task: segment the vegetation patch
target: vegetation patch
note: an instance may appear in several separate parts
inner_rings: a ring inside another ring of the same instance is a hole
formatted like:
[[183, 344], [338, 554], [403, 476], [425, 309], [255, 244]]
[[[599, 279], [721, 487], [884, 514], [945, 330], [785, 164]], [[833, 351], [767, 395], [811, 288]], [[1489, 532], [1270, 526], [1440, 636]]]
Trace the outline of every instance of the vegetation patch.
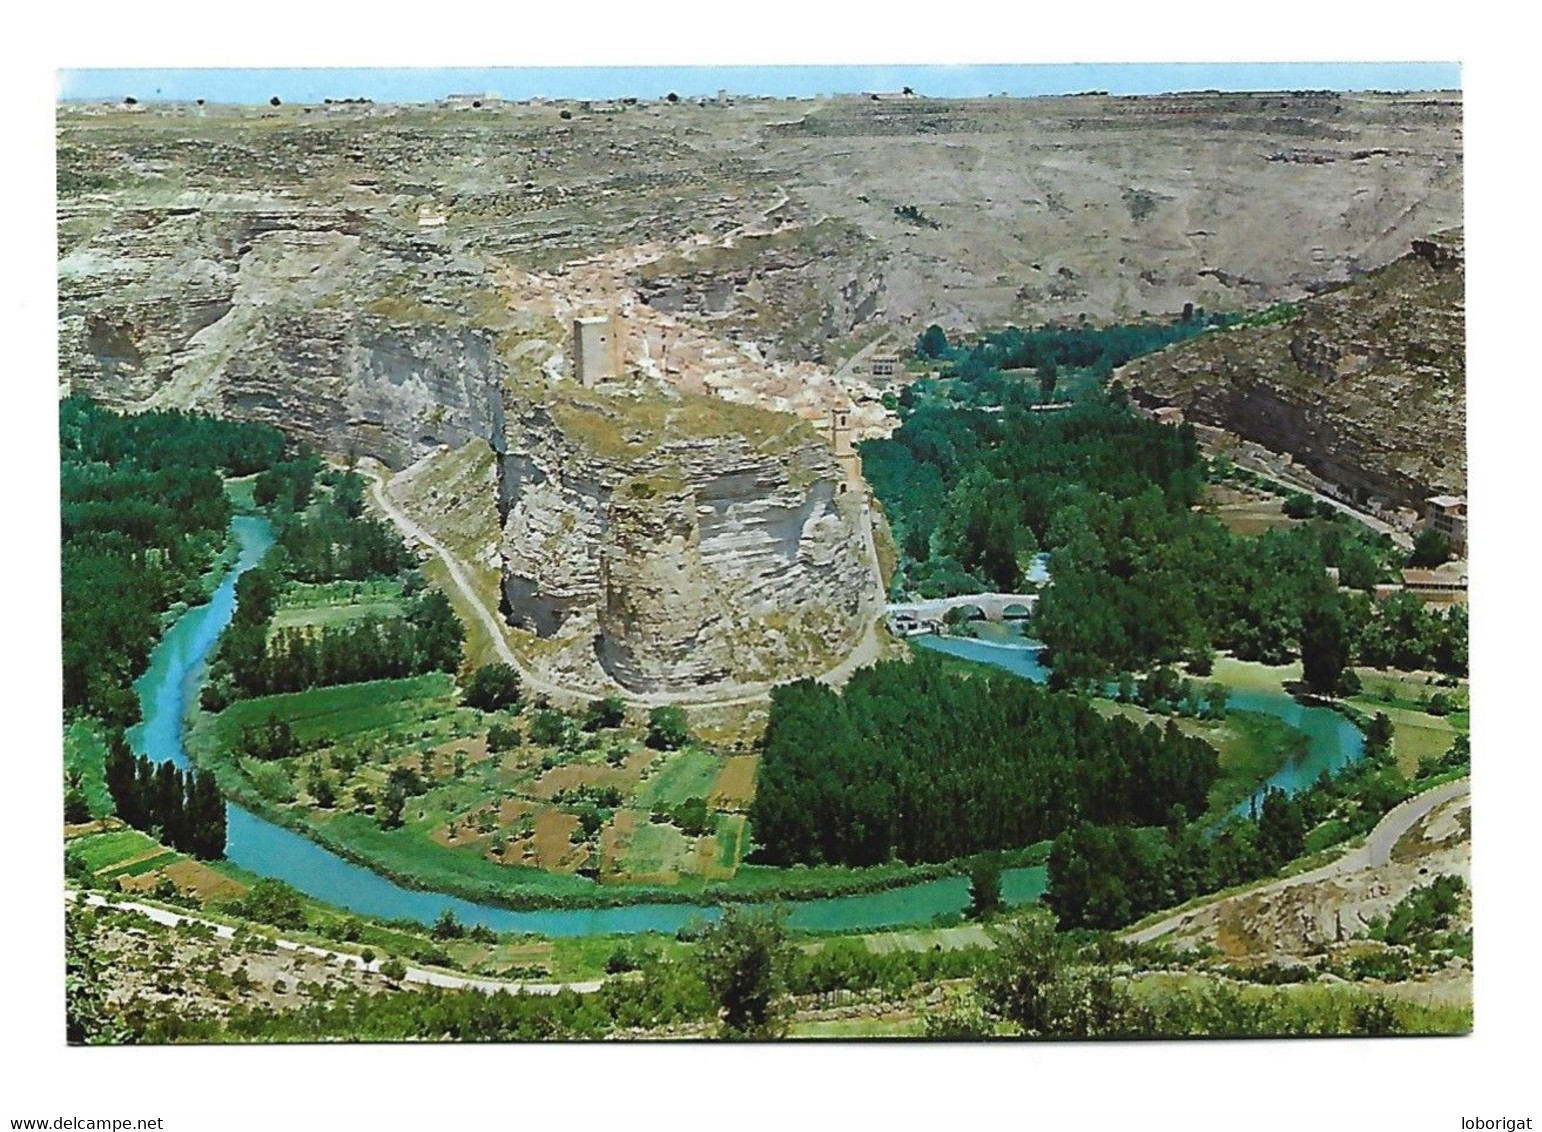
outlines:
[[745, 809], [753, 798], [759, 755], [734, 755], [728, 757], [711, 788], [707, 801], [714, 809], [734, 811]]
[[678, 805], [692, 798], [706, 798], [710, 793], [722, 765], [716, 756], [700, 748], [690, 747], [672, 754], [659, 770], [644, 782], [637, 796], [637, 804], [644, 808]]

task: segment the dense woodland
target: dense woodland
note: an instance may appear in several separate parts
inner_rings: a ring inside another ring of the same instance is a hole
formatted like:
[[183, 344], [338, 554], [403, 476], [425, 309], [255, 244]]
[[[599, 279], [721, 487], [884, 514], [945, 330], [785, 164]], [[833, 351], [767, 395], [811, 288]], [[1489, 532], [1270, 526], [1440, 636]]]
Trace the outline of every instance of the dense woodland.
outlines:
[[1015, 677], [966, 676], [947, 671], [938, 659], [919, 655], [910, 663], [890, 662], [857, 671], [842, 695], [809, 679], [778, 687], [773, 694], [756, 794], [750, 814], [763, 861], [776, 864], [825, 862], [861, 866], [897, 859], [909, 862], [943, 861], [989, 850], [1027, 846], [1086, 820], [1106, 824], [1160, 825], [1175, 804], [1199, 814], [1219, 771], [1215, 749], [1170, 727], [1140, 727], [1125, 718], [1103, 719], [1080, 697], [1045, 690]]
[[220, 857], [225, 843], [225, 806], [211, 776], [132, 756], [123, 731], [141, 718], [133, 681], [144, 671], [169, 609], [204, 598], [200, 583], [224, 542], [232, 511], [221, 477], [250, 474], [280, 459], [285, 443], [277, 429], [176, 412], [148, 412], [132, 416], [114, 414], [81, 397], [70, 397], [60, 404], [62, 622], [65, 713], [95, 716], [107, 729], [106, 783], [118, 815], [132, 826], [154, 832], [173, 848], [202, 857]]
[[[984, 590], [1017, 591], [1034, 551], [1048, 550], [1054, 583], [1044, 590], [1030, 629], [1046, 646], [1057, 686], [1083, 686], [1164, 663], [1194, 661], [1202, 673], [1214, 649], [1271, 664], [1302, 656], [1304, 636], [1317, 646], [1321, 689], [1330, 692], [1344, 666], [1358, 662], [1466, 674], [1466, 611], [1439, 617], [1408, 596], [1377, 605], [1367, 592], [1403, 561], [1389, 542], [1325, 507], [1294, 528], [1241, 538], [1195, 508], [1207, 477], [1225, 473], [1201, 455], [1189, 426], [1169, 427], [1132, 415], [1116, 390], [1051, 414], [1016, 405], [994, 413], [928, 401], [910, 410], [893, 438], [863, 444], [864, 468], [895, 529], [902, 555], [894, 589], [925, 598]], [[1328, 579], [1327, 568], [1338, 568], [1342, 589]]]
[[[1049, 859], [1049, 885], [1044, 898], [1064, 927], [1119, 928], [1155, 910], [1173, 907], [1195, 897], [1272, 875], [1309, 848], [1309, 833], [1319, 838], [1317, 848], [1369, 832], [1386, 812], [1428, 784], [1404, 779], [1391, 756], [1392, 727], [1386, 715], [1377, 716], [1366, 729], [1366, 757], [1330, 775], [1326, 771], [1313, 786], [1294, 795], [1271, 790], [1246, 818], [1236, 818], [1217, 828], [1187, 821], [1184, 811], [1174, 808], [1163, 827], [1139, 829], [1092, 822], [1082, 822], [1056, 837]], [[1421, 769], [1426, 780], [1467, 771], [1471, 761], [1467, 737], [1459, 736], [1445, 756]]]
[[361, 581], [376, 577], [401, 575], [413, 590], [419, 585], [412, 556], [393, 529], [363, 515], [363, 480], [356, 472], [324, 473], [313, 454], [304, 453], [261, 474], [254, 488], [254, 499], [273, 513], [279, 536], [266, 564], [246, 572], [237, 583], [237, 607], [216, 651], [201, 698], [205, 710], [219, 710], [238, 698], [300, 691], [314, 687], [402, 677], [436, 670], [454, 673], [461, 661], [464, 630], [446, 597], [436, 590], [409, 593], [409, 607], [401, 617], [366, 616], [340, 625], [292, 627], [272, 632], [271, 623], [288, 582]]
[[1054, 392], [1054, 378], [1062, 370], [1083, 369], [1105, 380], [1114, 369], [1135, 358], [1188, 339], [1211, 329], [1240, 322], [1239, 316], [1221, 313], [1207, 314], [1190, 306], [1176, 320], [1102, 326], [1083, 324], [1072, 327], [1045, 326], [1034, 329], [1010, 327], [976, 337], [971, 343], [952, 344], [941, 327], [932, 324], [919, 338], [915, 351], [924, 360], [946, 363], [948, 374], [970, 388], [972, 403], [983, 403], [977, 394], [1003, 394], [1012, 387], [1004, 377], [1009, 371], [1032, 370], [1041, 378], [1040, 391], [1046, 396]]
[[222, 486], [222, 475], [247, 475], [280, 457], [284, 437], [275, 429], [177, 412], [150, 412], [124, 417], [98, 407], [86, 398], [73, 396], [60, 403], [62, 632], [65, 711], [90, 714], [119, 729], [139, 720], [139, 706], [131, 684], [142, 673], [162, 627], [161, 618], [174, 604], [202, 599], [198, 583], [223, 543], [232, 512]]

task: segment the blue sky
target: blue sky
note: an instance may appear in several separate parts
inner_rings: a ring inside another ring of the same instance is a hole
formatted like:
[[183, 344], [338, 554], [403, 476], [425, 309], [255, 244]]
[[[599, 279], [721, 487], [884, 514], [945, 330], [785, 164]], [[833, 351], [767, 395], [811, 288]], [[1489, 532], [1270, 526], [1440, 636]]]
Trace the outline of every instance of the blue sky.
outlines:
[[451, 93], [495, 93], [507, 98], [558, 98], [659, 97], [671, 91], [687, 96], [716, 93], [721, 88], [736, 94], [802, 97], [912, 87], [919, 93], [933, 96], [1040, 95], [1105, 90], [1118, 95], [1206, 89], [1241, 90], [1322, 89], [1347, 90], [1417, 90], [1459, 88], [1461, 71], [1456, 63], [1371, 63], [1055, 64], [969, 66], [926, 64], [909, 65], [684, 67], [595, 67], [264, 69], [99, 69], [59, 71], [58, 94], [61, 99], [208, 100], [212, 102], [259, 103], [275, 95], [287, 102], [321, 102], [324, 98], [367, 97], [380, 101], [430, 101]]

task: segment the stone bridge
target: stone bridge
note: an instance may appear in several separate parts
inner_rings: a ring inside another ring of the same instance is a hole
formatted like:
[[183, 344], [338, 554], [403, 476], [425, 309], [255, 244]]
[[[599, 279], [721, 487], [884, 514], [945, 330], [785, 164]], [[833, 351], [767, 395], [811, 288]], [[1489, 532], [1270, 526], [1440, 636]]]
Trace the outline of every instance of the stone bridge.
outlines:
[[924, 631], [945, 621], [948, 613], [956, 609], [975, 617], [998, 622], [1010, 619], [1028, 617], [1039, 599], [1036, 593], [1021, 594], [1007, 593], [980, 593], [927, 601], [890, 603], [885, 608], [892, 628], [901, 633]]

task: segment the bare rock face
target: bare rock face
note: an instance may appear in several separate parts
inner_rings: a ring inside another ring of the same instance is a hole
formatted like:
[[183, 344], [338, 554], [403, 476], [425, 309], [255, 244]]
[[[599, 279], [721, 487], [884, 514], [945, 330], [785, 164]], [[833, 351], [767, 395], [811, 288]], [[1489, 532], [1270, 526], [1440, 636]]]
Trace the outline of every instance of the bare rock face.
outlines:
[[[566, 426], [542, 406], [510, 417], [502, 475], [506, 512], [502, 543], [504, 608], [511, 621], [548, 640], [568, 657], [562, 665], [575, 679], [613, 681], [635, 692], [766, 680], [826, 666], [859, 636], [878, 588], [862, 535], [861, 505], [852, 496], [838, 497], [839, 471], [823, 442], [804, 426], [792, 427], [782, 442], [762, 448], [739, 436], [675, 436], [628, 451], [597, 452], [571, 418]], [[592, 641], [592, 667], [571, 663], [582, 652], [559, 647], [576, 637]]]
[[720, 646], [725, 612], [704, 565], [695, 491], [684, 484], [661, 493], [645, 478], [626, 481], [610, 500], [608, 529], [611, 537], [599, 547], [604, 604], [601, 611], [600, 662], [619, 682], [634, 688], [661, 680], [671, 684], [704, 684], [721, 680], [730, 673]]
[[1463, 240], [1459, 229], [1417, 241], [1411, 253], [1336, 290], [1278, 310], [1277, 317], [1257, 325], [1210, 333], [1125, 366], [1118, 375], [1138, 401], [1153, 405], [1180, 405], [1190, 420], [1222, 427], [1276, 451], [1287, 452], [1316, 475], [1361, 500], [1378, 499], [1419, 509], [1427, 496], [1442, 492], [1464, 494], [1466, 488], [1464, 282]]

